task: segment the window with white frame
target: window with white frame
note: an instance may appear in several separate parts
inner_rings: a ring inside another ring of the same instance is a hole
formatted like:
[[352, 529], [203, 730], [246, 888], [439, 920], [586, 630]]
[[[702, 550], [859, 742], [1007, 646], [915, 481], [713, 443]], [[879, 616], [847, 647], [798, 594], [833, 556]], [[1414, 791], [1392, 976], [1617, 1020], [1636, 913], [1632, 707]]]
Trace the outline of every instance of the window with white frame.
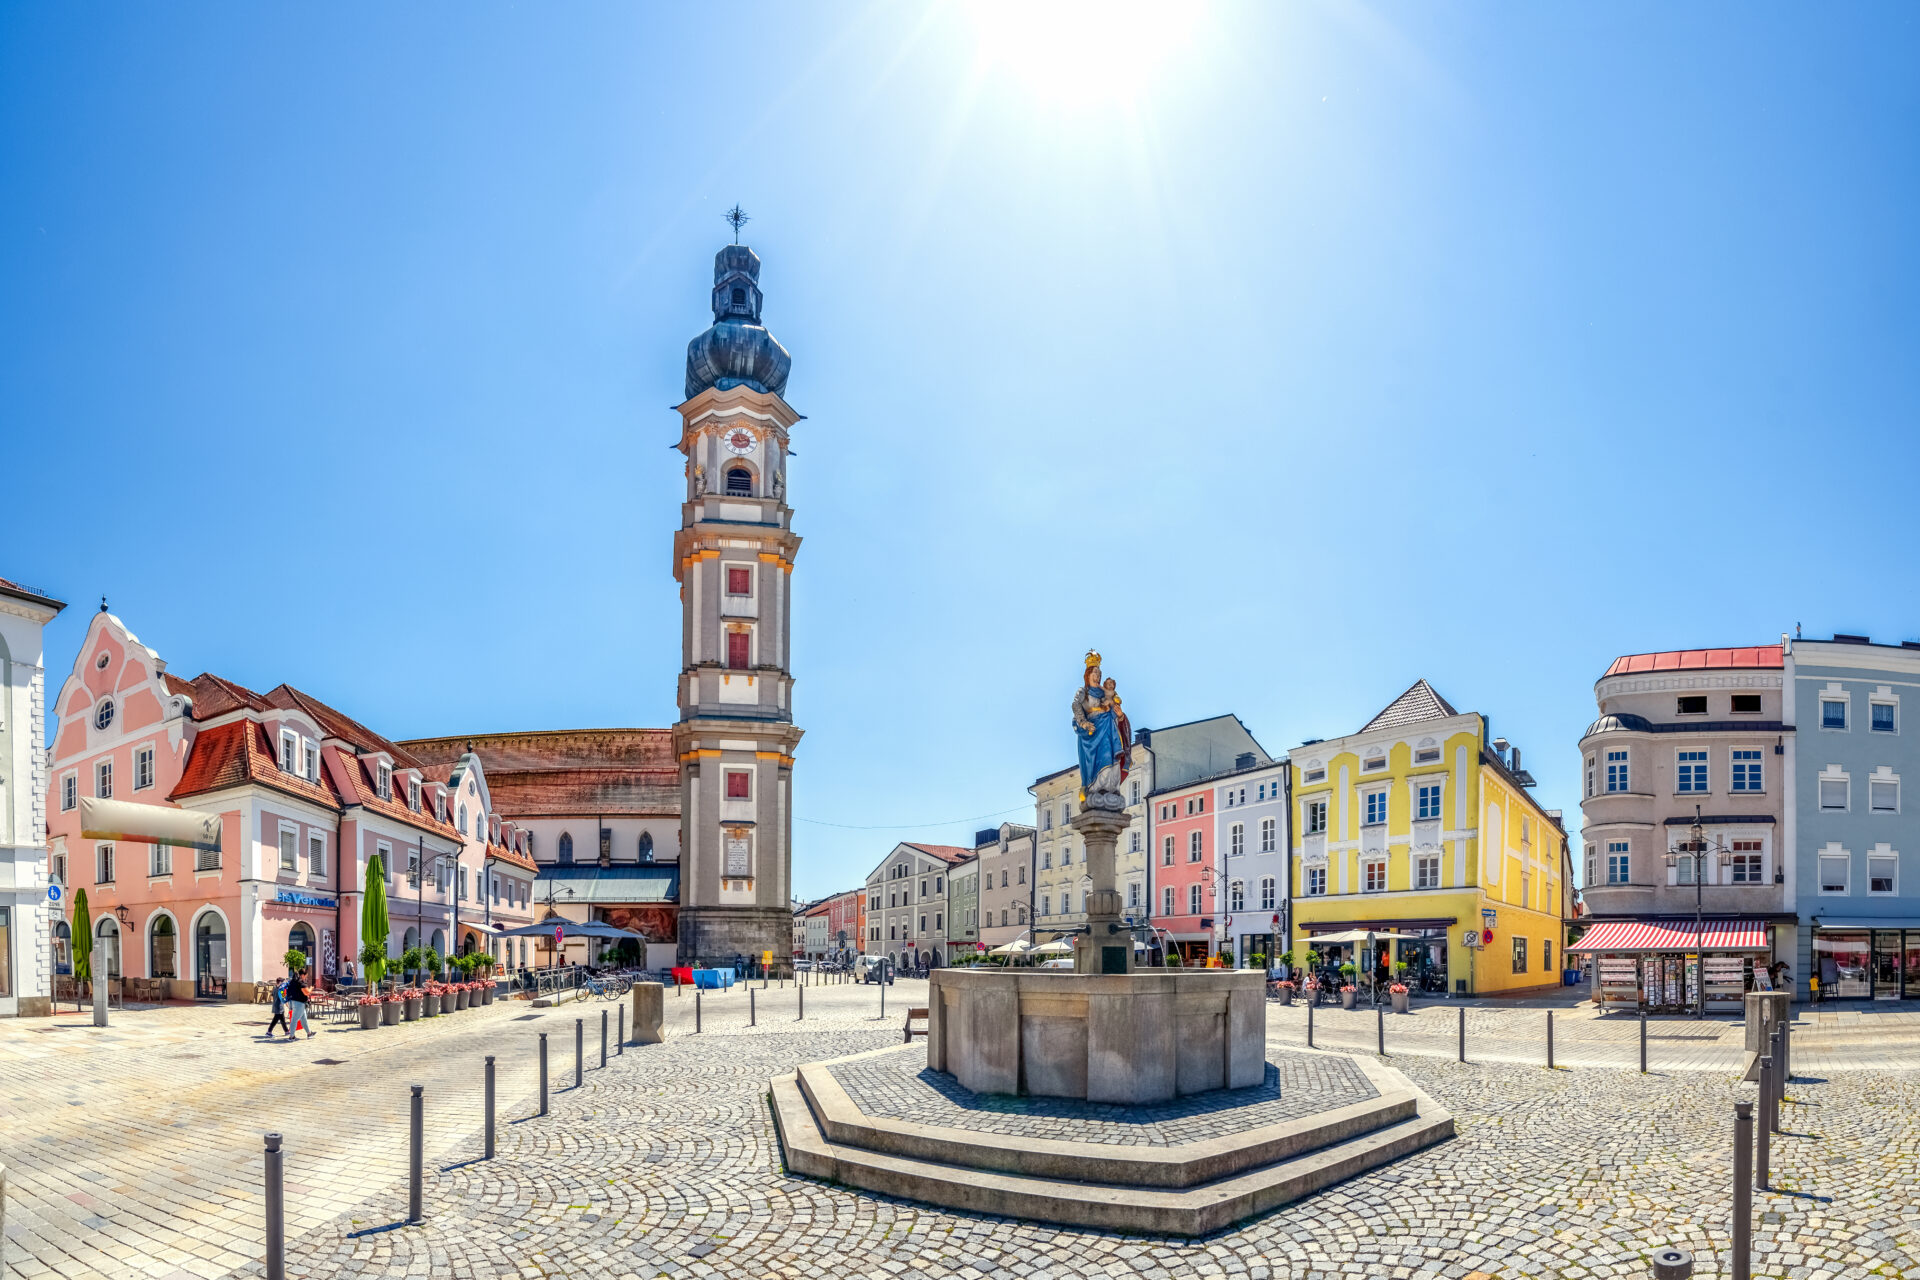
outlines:
[[77, 807], [77, 774], [69, 773], [62, 778], [61, 805], [63, 811], [71, 811]]
[[1869, 810], [1877, 813], [1898, 813], [1900, 808], [1900, 783], [1898, 778], [1886, 772], [1877, 771], [1875, 775], [1869, 777]]
[[1273, 818], [1269, 817], [1261, 819], [1260, 828], [1260, 852], [1265, 853], [1271, 853], [1276, 851], [1277, 843], [1277, 821]]
[[1897, 703], [1890, 700], [1883, 700], [1876, 698], [1870, 703], [1870, 731], [1878, 733], [1897, 733]]
[[109, 842], [96, 845], [96, 882], [102, 884], [114, 883], [115, 879], [115, 846]]
[[1821, 894], [1845, 894], [1849, 892], [1850, 856], [1843, 852], [1824, 852], [1817, 857], [1820, 889]]
[[221, 851], [218, 849], [196, 848], [195, 861], [195, 872], [217, 871], [222, 868]]
[[1596, 779], [1596, 757], [1590, 755], [1585, 758], [1585, 795], [1590, 798], [1595, 795]]
[[1229, 856], [1242, 856], [1245, 852], [1245, 834], [1244, 825], [1240, 823], [1235, 823], [1230, 826], [1229, 837]]
[[283, 872], [298, 872], [298, 832], [296, 828], [282, 827], [279, 832], [279, 870]]
[[1203, 912], [1202, 898], [1202, 887], [1198, 882], [1188, 885], [1188, 914], [1197, 916]]
[[1202, 860], [1203, 852], [1203, 835], [1201, 831], [1196, 830], [1189, 833], [1189, 862], [1198, 862]]
[[1173, 886], [1163, 886], [1162, 914], [1169, 917], [1176, 913], [1176, 892]]
[[438, 790], [435, 794], [435, 817], [438, 822], [445, 823], [448, 817], [447, 802], [445, 793]]
[[1729, 862], [1731, 884], [1761, 884], [1763, 874], [1763, 849], [1761, 840], [1745, 839], [1731, 841], [1731, 853]]
[[383, 799], [390, 799], [392, 795], [390, 766], [384, 763], [379, 763], [376, 769], [375, 784], [376, 794]]
[[1676, 792], [1684, 794], [1695, 794], [1708, 792], [1708, 770], [1707, 761], [1708, 753], [1704, 750], [1676, 751]]
[[171, 846], [159, 843], [149, 845], [149, 877], [171, 876]]
[[1416, 817], [1422, 820], [1436, 820], [1440, 818], [1442, 810], [1441, 786], [1436, 783], [1419, 785], [1416, 789], [1417, 808]]
[[1324, 896], [1327, 891], [1327, 870], [1323, 867], [1315, 867], [1304, 870], [1304, 891], [1307, 896]]
[[1625, 749], [1609, 750], [1606, 754], [1606, 789], [1608, 793], [1620, 793], [1630, 791], [1630, 773], [1628, 753]]
[[1585, 846], [1585, 869], [1584, 884], [1591, 885], [1596, 883], [1598, 870], [1597, 846], [1590, 844]]
[[1239, 912], [1245, 910], [1245, 889], [1244, 882], [1237, 880], [1230, 882], [1229, 891], [1229, 911]]
[[1135, 830], [1130, 833], [1130, 852], [1135, 853], [1141, 852], [1143, 838], [1142, 834], [1139, 830]]
[[1414, 753], [1414, 761], [1415, 765], [1437, 763], [1440, 759], [1441, 753], [1439, 748], [1435, 747], [1417, 749]]
[[1140, 786], [1139, 782], [1136, 780], [1130, 783], [1130, 805], [1137, 805], [1141, 802]]
[[1849, 703], [1844, 697], [1836, 697], [1822, 696], [1820, 700], [1821, 712], [1821, 729], [1826, 730], [1845, 730], [1848, 726], [1847, 714]]
[[[1131, 881], [1128, 887], [1128, 907], [1131, 909], [1139, 907], [1141, 884], [1136, 881]], [[1002, 911], [1002, 925], [1006, 923], [1004, 917], [1006, 912]]]
[[1890, 852], [1875, 851], [1867, 856], [1867, 864], [1869, 883], [1869, 895], [1893, 895], [1897, 893], [1898, 856]]
[[319, 779], [319, 745], [311, 739], [303, 739], [302, 749], [303, 773], [307, 780], [317, 782]]
[[1629, 841], [1610, 841], [1607, 846], [1607, 884], [1630, 884], [1630, 860]]
[[1415, 859], [1416, 883], [1415, 887], [1421, 889], [1433, 889], [1439, 887], [1440, 869], [1440, 857], [1436, 855], [1421, 855]]
[[1819, 807], [1825, 811], [1843, 811], [1848, 809], [1850, 780], [1847, 776], [1828, 773], [1821, 775], [1818, 784]]
[[280, 767], [282, 772], [290, 774], [296, 773], [300, 738], [298, 734], [288, 729], [283, 729], [280, 734]]
[[1365, 862], [1363, 869], [1363, 886], [1365, 892], [1384, 892], [1387, 886], [1387, 864], [1383, 859]]
[[1163, 866], [1174, 866], [1175, 854], [1175, 836], [1168, 835], [1163, 838]]
[[327, 873], [327, 856], [325, 836], [318, 832], [310, 832], [308, 842], [308, 865], [309, 875], [315, 877], [325, 877]]
[[97, 762], [96, 767], [96, 798], [111, 798], [113, 791], [113, 764], [111, 758]]
[[1276, 908], [1276, 897], [1277, 887], [1275, 877], [1262, 877], [1260, 884], [1260, 906], [1262, 910], [1271, 911]]
[[1365, 792], [1364, 801], [1364, 817], [1363, 821], [1365, 825], [1379, 825], [1387, 822], [1387, 805], [1388, 793], [1384, 790]]
[[1757, 749], [1734, 749], [1731, 753], [1731, 791], [1735, 793], [1758, 793], [1764, 791], [1763, 752]]
[[1305, 822], [1306, 834], [1311, 835], [1324, 834], [1327, 830], [1328, 802], [1323, 799], [1306, 802], [1305, 810]]
[[1310, 784], [1324, 782], [1326, 777], [1326, 772], [1324, 768], [1315, 768], [1303, 771], [1303, 781]]
[[135, 748], [133, 755], [133, 790], [150, 789], [154, 784], [154, 749], [150, 746]]
[[458, 867], [458, 882], [457, 895], [459, 899], [466, 900], [469, 895], [469, 868], [463, 865]]

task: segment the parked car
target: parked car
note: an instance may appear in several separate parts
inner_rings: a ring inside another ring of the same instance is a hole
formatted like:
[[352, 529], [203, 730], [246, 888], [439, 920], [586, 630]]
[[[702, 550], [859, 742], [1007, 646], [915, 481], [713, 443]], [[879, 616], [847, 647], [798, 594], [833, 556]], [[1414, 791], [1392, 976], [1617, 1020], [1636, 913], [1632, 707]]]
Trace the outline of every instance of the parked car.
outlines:
[[1039, 969], [1060, 970], [1072, 970], [1074, 966], [1074, 960], [1070, 957], [1056, 957], [1039, 962], [1034, 967]]
[[854, 972], [856, 981], [863, 983], [878, 984], [884, 982], [890, 985], [895, 979], [894, 967], [884, 956], [870, 955], [862, 955], [855, 961]]

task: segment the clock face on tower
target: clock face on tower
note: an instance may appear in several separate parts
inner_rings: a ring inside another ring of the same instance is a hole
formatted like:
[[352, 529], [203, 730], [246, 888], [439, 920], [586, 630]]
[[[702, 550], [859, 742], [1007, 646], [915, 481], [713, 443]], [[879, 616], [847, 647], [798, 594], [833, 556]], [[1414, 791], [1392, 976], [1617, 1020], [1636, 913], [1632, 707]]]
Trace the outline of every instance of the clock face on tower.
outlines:
[[725, 447], [734, 455], [745, 455], [752, 452], [756, 444], [756, 439], [753, 433], [744, 427], [736, 427], [728, 430], [724, 437]]

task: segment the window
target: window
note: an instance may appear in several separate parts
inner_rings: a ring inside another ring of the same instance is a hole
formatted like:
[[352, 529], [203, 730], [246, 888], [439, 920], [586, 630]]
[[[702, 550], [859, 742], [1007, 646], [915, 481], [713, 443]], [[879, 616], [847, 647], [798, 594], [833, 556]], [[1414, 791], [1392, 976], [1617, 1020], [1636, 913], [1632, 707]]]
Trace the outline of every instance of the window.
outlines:
[[1703, 793], [1708, 790], [1707, 777], [1707, 751], [1681, 751], [1676, 753], [1676, 791], [1680, 793]]
[[463, 865], [458, 868], [458, 885], [457, 894], [459, 899], [464, 900], [469, 897], [469, 868]]
[[1677, 697], [1676, 715], [1705, 715], [1707, 711], [1707, 697], [1703, 695], [1686, 695]]
[[939, 894], [943, 892], [943, 877], [937, 875], [934, 880], [934, 893]]
[[1365, 892], [1384, 892], [1387, 886], [1387, 864], [1383, 861], [1371, 861], [1366, 863], [1363, 869], [1363, 884]]
[[1388, 793], [1383, 790], [1366, 793], [1364, 807], [1365, 811], [1364, 824], [1369, 825], [1384, 824], [1387, 820], [1387, 801]]
[[376, 768], [376, 794], [383, 799], [391, 799], [392, 795], [391, 777], [392, 773], [390, 765], [381, 762]]
[[1306, 803], [1306, 834], [1325, 834], [1327, 827], [1328, 805], [1327, 800], [1317, 800]]
[[1040, 915], [1044, 917], [1052, 915], [1051, 902], [1051, 898], [1050, 894], [1043, 894], [1041, 897], [1041, 904]]
[[752, 496], [752, 476], [750, 471], [743, 467], [728, 468], [725, 477], [725, 491], [728, 496]]
[[1819, 781], [1819, 802], [1821, 810], [1844, 810], [1848, 808], [1849, 793], [1849, 780], [1844, 777], [1823, 776]]
[[1606, 789], [1608, 793], [1630, 792], [1630, 778], [1628, 752], [1624, 750], [1606, 752]]
[[1435, 820], [1441, 817], [1441, 787], [1437, 784], [1425, 784], [1417, 787], [1417, 817], [1424, 820]]
[[1132, 853], [1138, 853], [1142, 851], [1142, 845], [1143, 837], [1141, 831], [1135, 830], [1130, 833], [1130, 846], [1129, 851]]
[[154, 786], [154, 752], [152, 747], [140, 747], [135, 750], [133, 756], [133, 790], [139, 790]]
[[1129, 882], [1128, 889], [1128, 908], [1137, 908], [1140, 901], [1140, 891], [1141, 887], [1138, 882]]
[[1690, 885], [1694, 883], [1696, 860], [1690, 856], [1682, 856], [1675, 859], [1674, 866], [1676, 873], [1676, 883], [1683, 885]]
[[1245, 851], [1245, 833], [1243, 824], [1235, 823], [1230, 828], [1230, 841], [1229, 856], [1242, 856]]
[[288, 730], [282, 730], [280, 737], [280, 767], [282, 772], [290, 774], [296, 772], [300, 740], [298, 735]]
[[457, 821], [458, 828], [463, 835], [469, 834], [468, 822], [468, 811], [466, 805], [463, 803], [458, 806]]
[[1888, 854], [1869, 854], [1868, 859], [1869, 885], [1869, 894], [1896, 894], [1898, 860], [1896, 855]]
[[112, 760], [101, 760], [96, 765], [96, 798], [109, 798], [113, 795], [112, 784]]
[[1516, 936], [1513, 940], [1513, 973], [1520, 974], [1527, 972], [1527, 939]]
[[115, 849], [113, 843], [102, 843], [96, 846], [96, 883], [103, 884], [113, 883], [115, 879]]
[[1242, 881], [1235, 880], [1230, 883], [1229, 894], [1230, 905], [1229, 910], [1237, 912], [1245, 910], [1245, 887]]
[[1440, 859], [1438, 855], [1422, 855], [1415, 860], [1416, 878], [1416, 889], [1431, 889], [1439, 887]]
[[324, 836], [318, 833], [309, 833], [308, 844], [308, 869], [310, 877], [324, 877], [327, 873], [326, 845]]
[[60, 885], [64, 887], [67, 883], [67, 876], [66, 857], [64, 853], [54, 853], [50, 860], [50, 879], [52, 883]]
[[731, 596], [750, 596], [752, 586], [750, 568], [729, 566], [726, 571], [726, 593]]
[[1899, 783], [1897, 779], [1880, 776], [1869, 777], [1869, 807], [1872, 812], [1893, 813], [1899, 811]]
[[283, 872], [297, 872], [297, 830], [283, 827], [279, 833], [279, 869]]
[[1306, 783], [1317, 783], [1325, 781], [1326, 773], [1324, 768], [1308, 769], [1303, 773], [1303, 778]]
[[1023, 864], [1016, 868], [1016, 883], [1022, 885], [1026, 884], [1026, 866]]
[[1140, 803], [1140, 788], [1139, 783], [1137, 780], [1130, 783], [1130, 804], [1137, 805]]
[[1896, 731], [1895, 715], [1896, 711], [1895, 703], [1875, 702], [1871, 706], [1870, 730], [1873, 732], [1892, 733]]
[[1271, 853], [1276, 851], [1277, 832], [1277, 824], [1274, 818], [1269, 817], [1261, 820], [1260, 829], [1260, 852], [1265, 853]]
[[1203, 835], [1201, 831], [1196, 830], [1189, 833], [1189, 862], [1198, 862], [1202, 860], [1203, 852]]
[[1731, 712], [1736, 715], [1753, 714], [1758, 714], [1762, 711], [1761, 696], [1757, 694], [1733, 694], [1731, 698]]
[[1552, 959], [1552, 940], [1543, 940], [1542, 951], [1543, 962], [1542, 967], [1544, 972], [1551, 973], [1553, 968]]
[[436, 820], [443, 823], [447, 822], [447, 807], [446, 796], [444, 792], [435, 792], [435, 812]]
[[1262, 910], [1272, 911], [1276, 906], [1276, 882], [1274, 877], [1263, 877], [1260, 883], [1260, 905]]
[[112, 698], [102, 699], [96, 710], [95, 723], [96, 729], [104, 731], [112, 724], [115, 712], [115, 706]]
[[419, 778], [409, 778], [407, 790], [407, 804], [410, 810], [419, 811], [421, 798], [420, 783]]
[[1169, 917], [1175, 913], [1175, 889], [1171, 886], [1163, 886], [1163, 893], [1162, 914]]
[[1042, 849], [1041, 858], [1041, 865], [1042, 869], [1051, 869], [1052, 865], [1053, 852], [1051, 848]]
[[1838, 699], [1821, 698], [1821, 728], [1828, 730], [1846, 730], [1848, 701]]
[[1426, 764], [1437, 763], [1440, 758], [1440, 748], [1422, 748], [1415, 751], [1413, 760], [1417, 764]]
[[751, 798], [751, 772], [744, 770], [728, 770], [726, 774], [726, 798], [744, 800]]
[[750, 633], [742, 628], [727, 632], [727, 647], [726, 664], [729, 669], [744, 670], [750, 667]]
[[1763, 859], [1762, 854], [1762, 842], [1758, 840], [1736, 840], [1731, 843], [1730, 874], [1731, 882], [1735, 884], [1762, 884]]
[[1612, 841], [1607, 844], [1607, 884], [1631, 884], [1630, 869], [1629, 843], [1624, 841]]
[[62, 778], [62, 811], [70, 811], [77, 807], [77, 775], [69, 774]]
[[1732, 769], [1731, 780], [1731, 790], [1736, 793], [1758, 793], [1764, 790], [1762, 751], [1737, 749], [1731, 752]]
[[1327, 891], [1327, 872], [1325, 867], [1307, 868], [1304, 875], [1305, 894], [1309, 896], [1324, 896]]
[[1532, 906], [1530, 873], [1523, 871], [1521, 875], [1520, 888], [1520, 902], [1522, 906]]
[[1824, 894], [1846, 894], [1849, 890], [1850, 857], [1845, 854], [1822, 854], [1818, 856], [1820, 884], [1820, 892]]
[[571, 864], [574, 860], [574, 844], [570, 832], [563, 832], [559, 840], [558, 853], [558, 862], [564, 864]]
[[1585, 873], [1583, 883], [1590, 886], [1597, 882], [1598, 864], [1596, 846], [1590, 844], [1585, 847]]
[[1201, 915], [1203, 909], [1202, 902], [1202, 887], [1198, 882], [1188, 885], [1188, 915]]
[[1388, 764], [1385, 755], [1369, 757], [1361, 763], [1362, 772], [1371, 772], [1384, 770]]
[[163, 844], [154, 844], [150, 846], [149, 861], [149, 876], [154, 877], [171, 876], [171, 847]]
[[1052, 829], [1053, 825], [1053, 817], [1051, 809], [1049, 808], [1043, 811], [1041, 828], [1043, 831]]

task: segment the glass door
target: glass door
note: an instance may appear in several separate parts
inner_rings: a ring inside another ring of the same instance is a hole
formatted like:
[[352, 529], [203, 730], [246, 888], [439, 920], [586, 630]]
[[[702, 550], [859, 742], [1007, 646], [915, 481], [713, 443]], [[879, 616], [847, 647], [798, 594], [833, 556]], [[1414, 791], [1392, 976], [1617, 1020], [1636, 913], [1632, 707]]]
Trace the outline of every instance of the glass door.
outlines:
[[1900, 932], [1895, 930], [1875, 930], [1873, 936], [1872, 967], [1873, 997], [1877, 1000], [1894, 1000], [1899, 998], [1901, 991], [1902, 948]]
[[1920, 999], [1920, 931], [1907, 931], [1904, 936], [1904, 996], [1908, 999]]

